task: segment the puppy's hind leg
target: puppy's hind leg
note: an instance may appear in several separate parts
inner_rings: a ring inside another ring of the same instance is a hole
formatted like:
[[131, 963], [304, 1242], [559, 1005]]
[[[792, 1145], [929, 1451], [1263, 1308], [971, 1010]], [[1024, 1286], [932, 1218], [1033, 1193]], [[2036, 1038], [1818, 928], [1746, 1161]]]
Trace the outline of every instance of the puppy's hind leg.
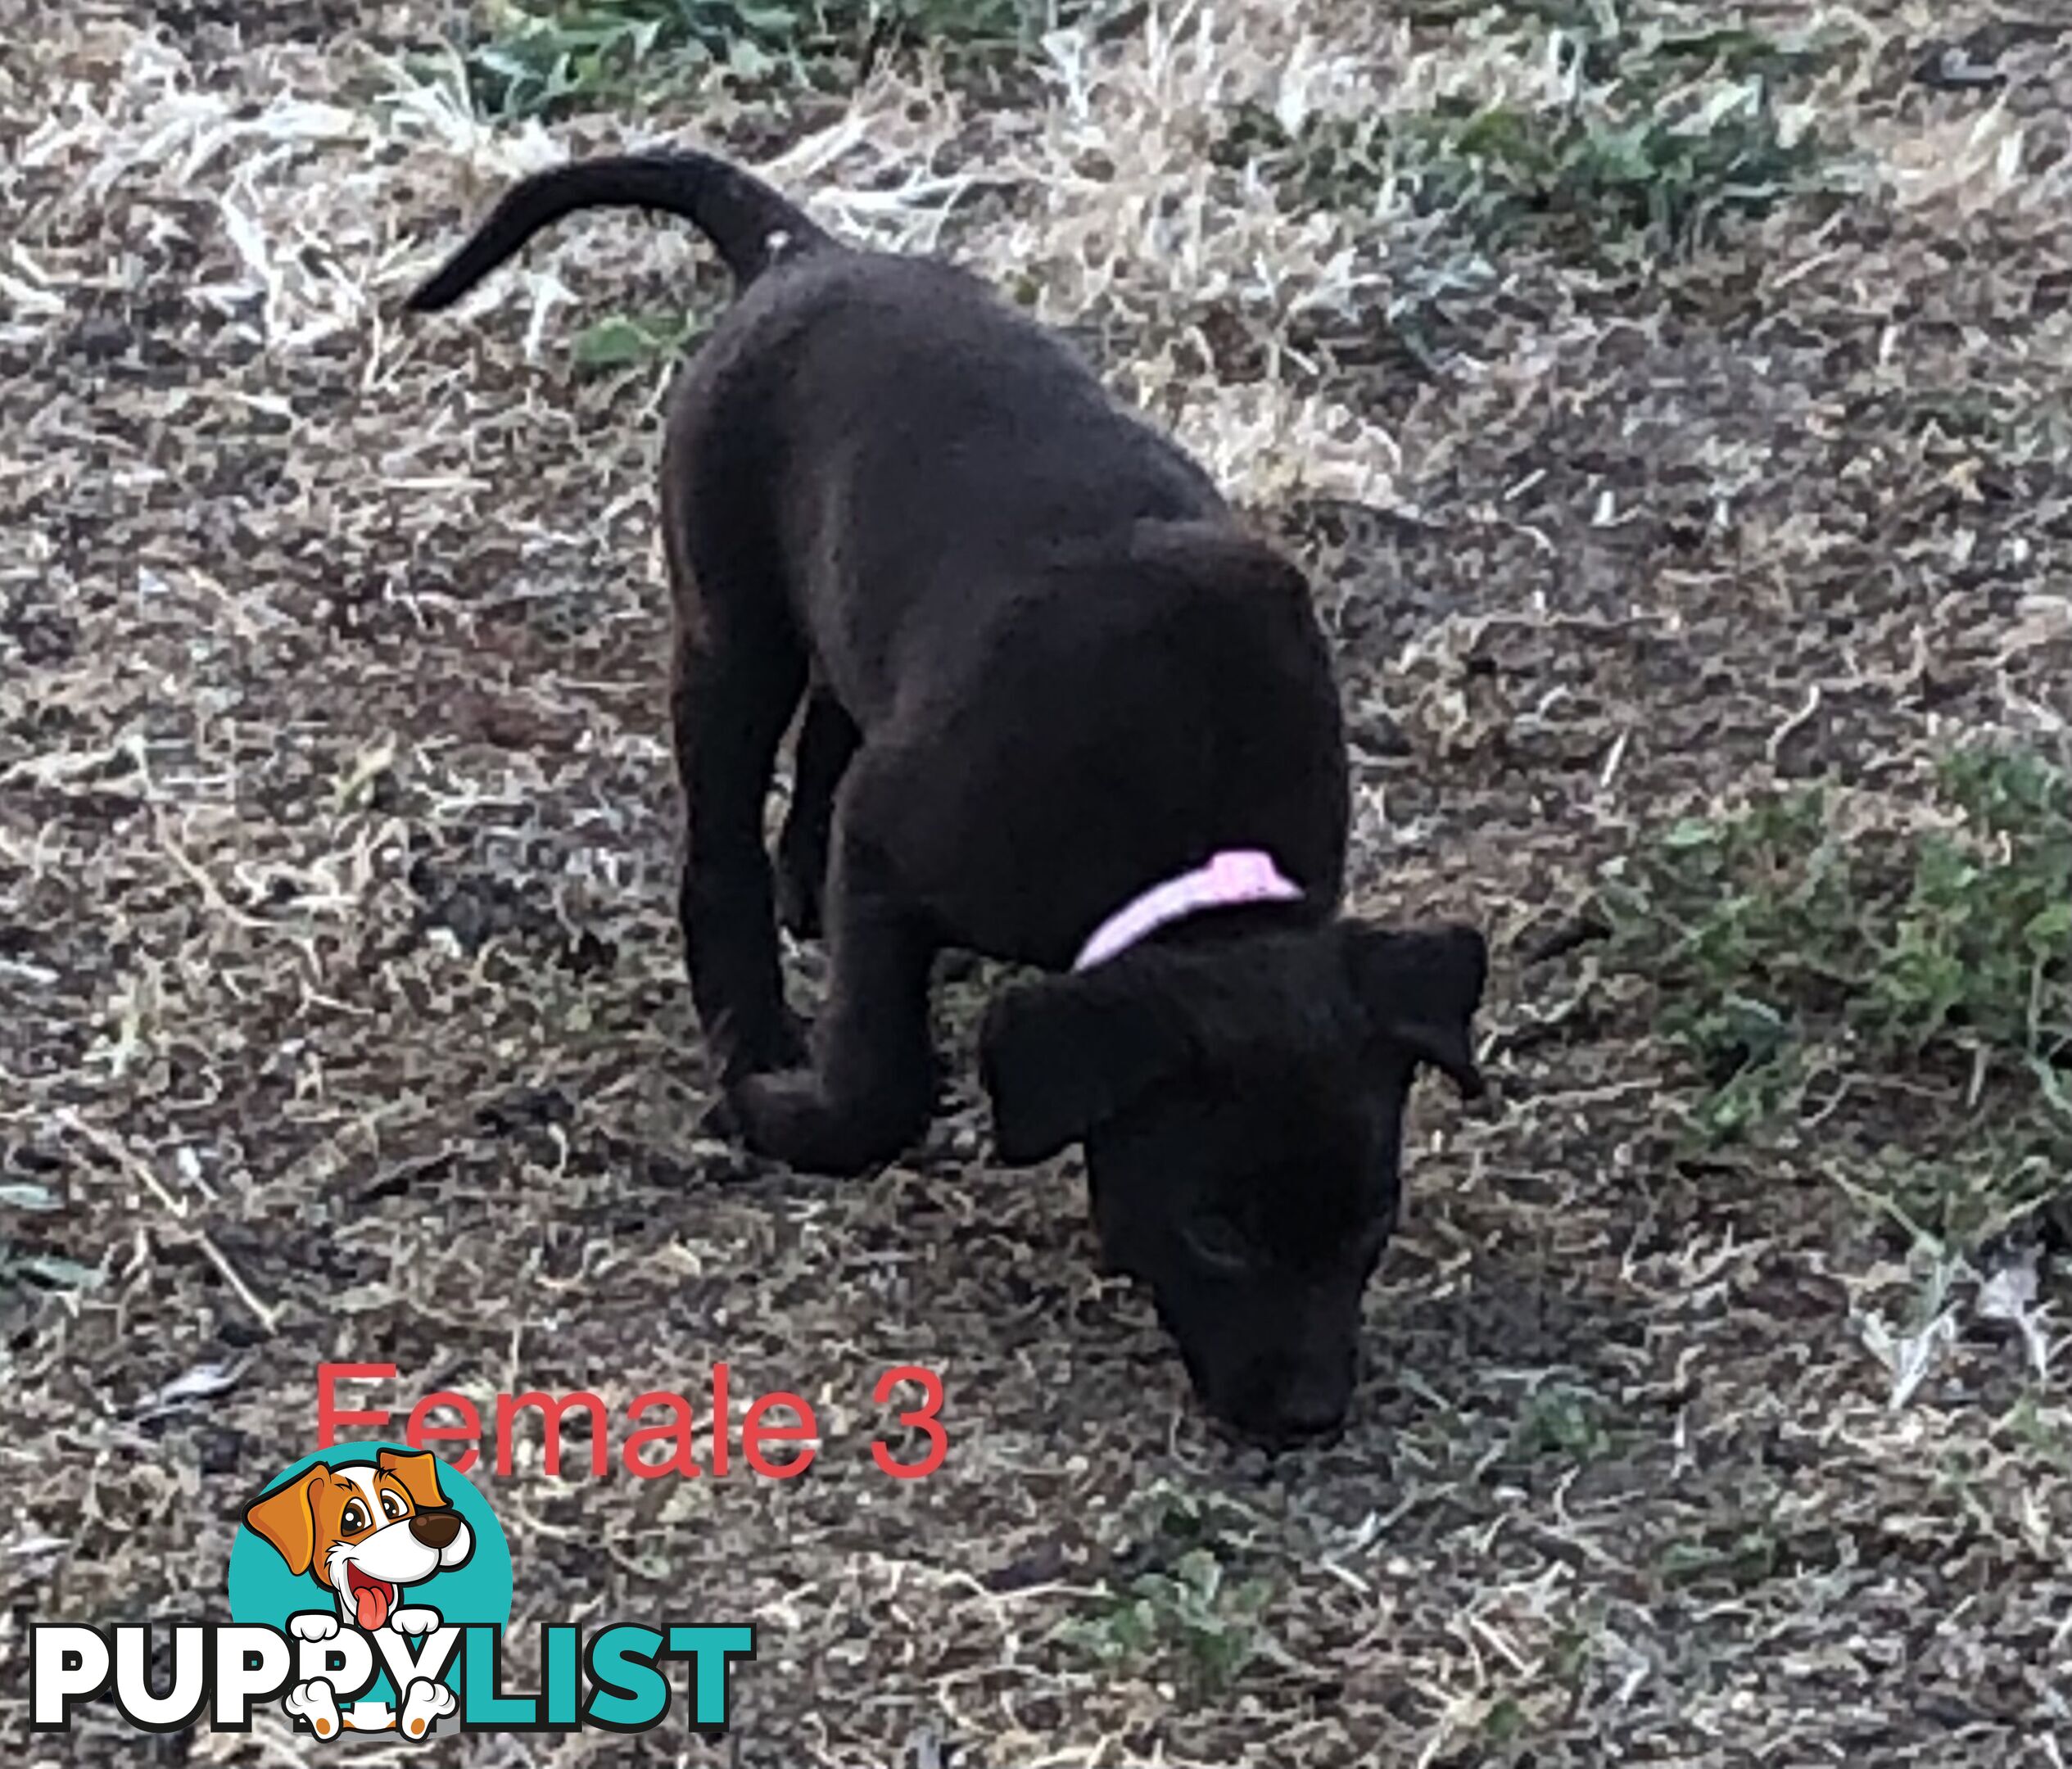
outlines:
[[763, 837], [763, 812], [778, 747], [806, 684], [805, 654], [789, 627], [780, 591], [760, 583], [721, 583], [707, 570], [691, 585], [686, 567], [677, 573], [678, 631], [672, 695], [672, 731], [685, 802], [685, 847], [678, 904], [694, 1003], [722, 1086], [730, 1088], [746, 1075], [795, 1065], [803, 1049], [799, 1025], [785, 1002], [770, 863]]
[[829, 862], [835, 792], [861, 740], [857, 727], [839, 703], [823, 688], [809, 690], [805, 714], [795, 748], [792, 799], [778, 843], [777, 901], [782, 924], [798, 939], [818, 939], [822, 930], [822, 903]]

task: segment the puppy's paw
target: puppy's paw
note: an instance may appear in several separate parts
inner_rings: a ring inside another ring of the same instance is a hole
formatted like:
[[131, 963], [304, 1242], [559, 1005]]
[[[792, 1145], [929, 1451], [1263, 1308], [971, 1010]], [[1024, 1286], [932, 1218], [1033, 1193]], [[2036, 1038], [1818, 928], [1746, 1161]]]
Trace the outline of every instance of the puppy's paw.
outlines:
[[742, 1136], [741, 1123], [728, 1097], [723, 1095], [713, 1102], [699, 1118], [695, 1127], [696, 1133], [701, 1137], [721, 1142], [734, 1142]]
[[310, 1641], [320, 1641], [334, 1638], [340, 1632], [340, 1624], [337, 1614], [328, 1612], [307, 1612], [292, 1615], [289, 1619], [289, 1631], [296, 1639]]
[[878, 1099], [853, 1105], [830, 1098], [815, 1071], [801, 1069], [750, 1076], [731, 1090], [729, 1097], [744, 1139], [751, 1151], [800, 1170], [837, 1178], [850, 1178], [897, 1157], [925, 1128], [928, 1113], [925, 1093], [913, 1110]]
[[778, 1020], [761, 1025], [750, 1035], [744, 1034], [717, 1040], [725, 1054], [720, 1073], [721, 1097], [701, 1115], [697, 1126], [699, 1134], [718, 1140], [744, 1142], [758, 1154], [769, 1152], [756, 1145], [740, 1102], [744, 1089], [762, 1079], [795, 1073], [811, 1078], [808, 1023], [786, 1007]]
[[828, 1112], [816, 1075], [810, 1070], [794, 1068], [746, 1075], [729, 1087], [725, 1103], [741, 1140], [754, 1152], [793, 1165], [820, 1170], [813, 1156], [825, 1153]]
[[437, 1611], [428, 1606], [418, 1605], [399, 1607], [391, 1613], [388, 1626], [407, 1636], [421, 1636], [439, 1627], [441, 1619]]
[[313, 1679], [293, 1686], [282, 1699], [283, 1708], [292, 1717], [306, 1721], [318, 1738], [326, 1740], [336, 1735], [342, 1728], [333, 1686], [327, 1681]]
[[722, 1091], [731, 1093], [750, 1077], [800, 1069], [809, 1064], [808, 1025], [786, 1006], [771, 1018], [727, 1019], [708, 1038], [708, 1044], [717, 1061]]
[[426, 1678], [414, 1679], [407, 1687], [399, 1717], [399, 1728], [408, 1738], [422, 1739], [428, 1735], [435, 1721], [454, 1712], [458, 1705], [455, 1692], [446, 1684]]

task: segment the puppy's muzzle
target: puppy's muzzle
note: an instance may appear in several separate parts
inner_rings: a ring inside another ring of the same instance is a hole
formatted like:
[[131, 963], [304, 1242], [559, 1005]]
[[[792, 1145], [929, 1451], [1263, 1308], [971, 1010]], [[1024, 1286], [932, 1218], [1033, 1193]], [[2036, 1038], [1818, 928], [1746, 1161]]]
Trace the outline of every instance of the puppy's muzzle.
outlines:
[[1277, 1365], [1255, 1366], [1251, 1378], [1233, 1392], [1206, 1393], [1204, 1396], [1226, 1433], [1245, 1443], [1274, 1452], [1328, 1442], [1342, 1435], [1354, 1388], [1352, 1360], [1347, 1358], [1341, 1368]]
[[411, 1518], [409, 1525], [411, 1536], [419, 1543], [434, 1550], [442, 1550], [455, 1539], [460, 1528], [459, 1518], [451, 1511], [420, 1512]]

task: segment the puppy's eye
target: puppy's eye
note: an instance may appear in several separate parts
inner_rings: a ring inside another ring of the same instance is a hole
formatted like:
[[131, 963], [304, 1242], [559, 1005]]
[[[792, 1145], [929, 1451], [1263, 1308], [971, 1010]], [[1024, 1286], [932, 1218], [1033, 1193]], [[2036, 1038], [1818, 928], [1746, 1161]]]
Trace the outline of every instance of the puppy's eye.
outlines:
[[406, 1513], [407, 1507], [400, 1495], [391, 1491], [383, 1490], [378, 1494], [385, 1517], [391, 1520], [400, 1518]]
[[347, 1503], [341, 1513], [340, 1526], [342, 1532], [348, 1535], [359, 1533], [369, 1528], [372, 1519], [363, 1501], [356, 1498]]
[[1190, 1254], [1204, 1265], [1229, 1274], [1242, 1272], [1251, 1264], [1251, 1251], [1248, 1241], [1238, 1226], [1227, 1215], [1206, 1212], [1188, 1220], [1183, 1234]]

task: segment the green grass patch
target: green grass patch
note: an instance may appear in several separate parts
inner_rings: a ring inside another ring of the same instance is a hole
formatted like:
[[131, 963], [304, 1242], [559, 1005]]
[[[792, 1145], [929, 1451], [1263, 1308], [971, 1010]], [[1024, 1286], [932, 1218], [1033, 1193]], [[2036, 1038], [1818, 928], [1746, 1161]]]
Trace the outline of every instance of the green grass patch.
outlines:
[[1595, 250], [1612, 257], [1672, 255], [1705, 242], [1723, 218], [1765, 215], [1798, 185], [1816, 161], [1817, 146], [1810, 136], [1788, 143], [1767, 92], [1753, 87], [1733, 105], [1693, 121], [1648, 116], [1622, 124], [1497, 106], [1466, 114], [1432, 115], [1414, 165], [1421, 205], [1462, 215], [1483, 238], [1500, 242], [1540, 238], [1578, 251]]
[[1139, 1574], [1121, 1590], [1102, 1597], [1094, 1613], [1069, 1618], [1056, 1630], [1055, 1638], [1104, 1664], [1134, 1665], [1155, 1658], [1177, 1659], [1191, 1684], [1206, 1693], [1221, 1692], [1265, 1651], [1269, 1637], [1260, 1616], [1272, 1596], [1272, 1586], [1260, 1578], [1233, 1578], [1214, 1551], [1201, 1547], [1180, 1554], [1169, 1570]]
[[[487, 9], [484, 29], [464, 53], [472, 93], [481, 112], [503, 119], [558, 115], [638, 96], [648, 100], [716, 78], [749, 89], [844, 89], [878, 56], [925, 44], [940, 48], [967, 69], [1007, 63], [1029, 53], [1052, 16], [1045, 0], [500, 0]], [[1093, 15], [1095, 0], [1062, 0], [1057, 12], [1067, 22]]]
[[2055, 1472], [2072, 1474], [2072, 1422], [2061, 1407], [2047, 1417], [2034, 1393], [2023, 1395], [1996, 1429], [1996, 1434], [2011, 1440], [2020, 1450], [2042, 1462]]
[[1549, 1640], [1545, 1669], [1558, 1685], [1572, 1691], [1578, 1688], [1601, 1654], [1605, 1626], [1605, 1607], [1602, 1599], [1587, 1597], [1569, 1611], [1569, 1618], [1555, 1628]]
[[1615, 1447], [1602, 1399], [1587, 1390], [1561, 1383], [1549, 1383], [1534, 1391], [1523, 1402], [1513, 1428], [1511, 1450], [1513, 1459], [1531, 1459], [1551, 1455], [1576, 1463], [1601, 1459]]
[[1830, 64], [1846, 38], [1835, 29], [1820, 27], [1772, 32], [1739, 22], [1694, 23], [1691, 14], [1711, 9], [1655, 0], [1413, 0], [1402, 9], [1405, 23], [1444, 29], [1476, 22], [1498, 36], [1508, 30], [1542, 41], [1554, 38], [1565, 55], [1582, 57], [1584, 77], [1602, 82], [1626, 75], [1657, 84], [1681, 69], [1719, 72], [1736, 79], [1758, 73], [1775, 79], [1814, 72]]
[[1688, 1538], [1667, 1544], [1660, 1556], [1658, 1570], [1664, 1583], [1672, 1587], [1722, 1586], [1738, 1594], [1765, 1583], [1778, 1574], [1784, 1545], [1768, 1527], [1756, 1524], [1735, 1533]]
[[1500, 1747], [1511, 1744], [1521, 1736], [1527, 1722], [1524, 1710], [1514, 1699], [1508, 1695], [1501, 1695], [1491, 1703], [1481, 1722], [1481, 1732], [1486, 1743]]
[[1199, 1693], [1213, 1695], [1225, 1690], [1253, 1662], [1277, 1655], [1275, 1644], [1261, 1617], [1274, 1593], [1270, 1581], [1243, 1572], [1253, 1518], [1238, 1504], [1159, 1481], [1124, 1508], [1120, 1560], [1138, 1569], [1097, 1598], [1088, 1613], [1069, 1618], [1055, 1629], [1052, 1638], [1103, 1665], [1136, 1667], [1155, 1660], [1165, 1663]]
[[1730, 218], [1762, 216], [1815, 182], [1826, 151], [1814, 133], [1789, 129], [1774, 97], [1778, 85], [1822, 66], [1833, 50], [1825, 38], [1775, 37], [1742, 28], [1690, 30], [1608, 23], [1604, 8], [1549, 3], [1491, 9], [1557, 38], [1580, 79], [1576, 100], [1544, 108], [1459, 101], [1396, 118], [1310, 118], [1292, 132], [1264, 106], [1239, 106], [1228, 115], [1213, 151], [1222, 164], [1256, 164], [1298, 206], [1355, 211], [1370, 206], [1390, 180], [1423, 213], [1446, 215], [1486, 250], [1536, 244], [1579, 258], [1626, 265], [1683, 253], [1707, 242]]
[[613, 314], [595, 322], [577, 334], [570, 347], [571, 360], [579, 369], [601, 372], [672, 359], [681, 354], [702, 330], [703, 323], [699, 314], [675, 309], [646, 313]]
[[1943, 759], [1920, 819], [1903, 826], [1843, 831], [1833, 794], [1821, 787], [1776, 794], [1731, 816], [1682, 821], [1608, 871], [1602, 892], [1615, 964], [1650, 980], [1658, 1029], [1685, 1058], [1699, 1085], [1688, 1117], [1694, 1140], [1712, 1147], [1816, 1125], [1850, 1102], [1843, 1122], [1888, 1129], [1866, 1184], [1925, 1234], [1964, 1243], [1993, 1232], [2052, 1195], [2072, 1159], [2072, 784], [2064, 766], [2027, 749], [1973, 748]]

